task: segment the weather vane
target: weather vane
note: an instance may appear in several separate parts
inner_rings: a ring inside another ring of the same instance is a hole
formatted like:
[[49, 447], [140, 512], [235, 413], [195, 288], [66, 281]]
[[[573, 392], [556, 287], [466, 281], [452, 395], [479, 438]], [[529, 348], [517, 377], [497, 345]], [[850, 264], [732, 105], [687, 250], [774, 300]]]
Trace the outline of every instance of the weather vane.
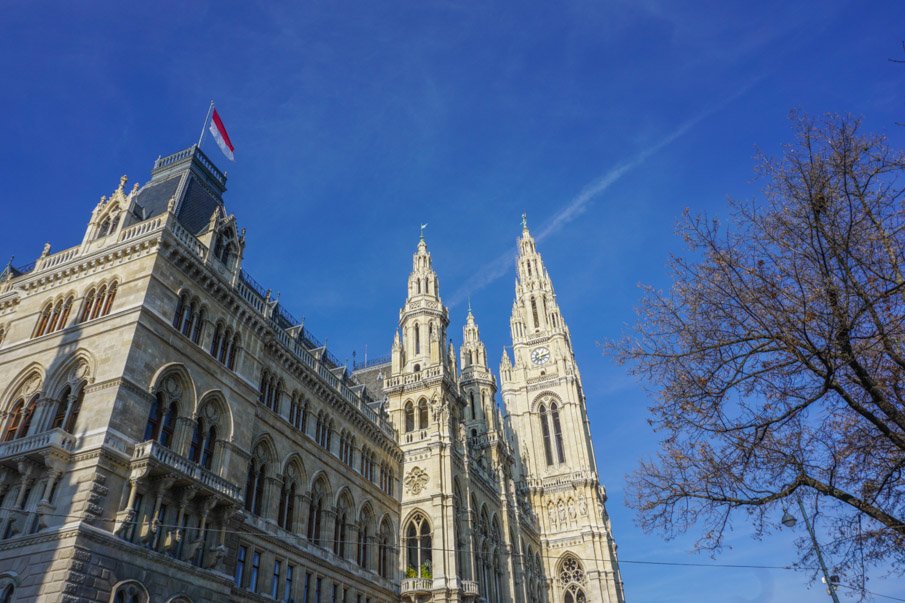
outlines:
[[524, 212], [523, 211], [522, 218], [522, 225], [523, 229], [527, 229], [527, 214]]
[[420, 225], [420, 240], [424, 241], [424, 231], [428, 224], [426, 223]]

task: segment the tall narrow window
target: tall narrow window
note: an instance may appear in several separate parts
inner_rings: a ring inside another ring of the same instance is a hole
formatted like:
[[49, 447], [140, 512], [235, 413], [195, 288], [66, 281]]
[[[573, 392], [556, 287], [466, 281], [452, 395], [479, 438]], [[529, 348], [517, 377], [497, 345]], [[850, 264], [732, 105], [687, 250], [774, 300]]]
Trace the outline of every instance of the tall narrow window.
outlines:
[[24, 400], [19, 400], [14, 406], [10, 414], [3, 439], [4, 442], [15, 439], [21, 423], [24, 406]]
[[117, 291], [117, 283], [113, 282], [109, 287], [103, 309], [102, 315], [107, 316], [111, 310]]
[[69, 405], [69, 399], [71, 395], [71, 388], [67, 385], [61, 394], [57, 403], [57, 407], [53, 421], [51, 425], [51, 429], [62, 428]]
[[256, 515], [260, 516], [262, 512], [264, 500], [265, 472], [266, 466], [262, 465], [257, 473], [254, 494], [254, 503], [252, 511]]
[[410, 401], [405, 404], [405, 432], [412, 432], [415, 428], [415, 418], [414, 407], [413, 403]]
[[175, 429], [178, 410], [177, 406], [175, 402], [171, 402], [168, 407], [161, 424], [159, 442], [164, 446], [168, 447], [172, 446]]
[[240, 337], [238, 333], [236, 333], [233, 338], [232, 342], [230, 346], [229, 352], [226, 364], [230, 370], [235, 370], [236, 366], [236, 361], [241, 342]]
[[258, 582], [258, 578], [260, 569], [261, 553], [258, 551], [254, 551], [252, 555], [252, 561], [248, 585], [248, 589], [253, 592], [257, 592]]
[[63, 428], [67, 433], [73, 433], [79, 416], [85, 394], [84, 388], [81, 388], [78, 393], [75, 399], [71, 404]]
[[[183, 313], [187, 304], [187, 294], [181, 294], [178, 299], [173, 321], [173, 327], [180, 331], [183, 320]], [[94, 290], [92, 289], [86, 298], [85, 307], [90, 308], [94, 295]], [[86, 320], [87, 318], [86, 314], [83, 310], [83, 314], [81, 320]]]
[[428, 426], [428, 407], [426, 399], [421, 399], [418, 404], [419, 424], [419, 429], [426, 429]]
[[419, 325], [416, 324], [414, 328], [415, 355], [420, 354], [420, 330]]
[[57, 329], [61, 329], [65, 328], [70, 315], [73, 302], [73, 298], [70, 297], [65, 300], [62, 312]]
[[210, 353], [212, 357], [217, 358], [219, 353], [220, 347], [222, 343], [223, 331], [223, 326], [220, 322], [216, 326], [214, 335], [211, 344]]
[[47, 328], [49, 323], [53, 307], [52, 304], [48, 304], [42, 311], [37, 324], [35, 332], [35, 337], [39, 337], [43, 335], [47, 332]]
[[148, 440], [157, 439], [159, 432], [161, 423], [163, 416], [163, 393], [158, 393], [153, 400], [150, 408], [144, 436], [144, 440]]
[[550, 436], [550, 432], [547, 415], [547, 410], [545, 405], [541, 404], [539, 408], [539, 413], [542, 431], [545, 456], [546, 462], [548, 466], [553, 464], [553, 457]]
[[536, 330], [540, 327], [539, 323], [537, 305], [535, 300], [532, 296], [531, 301], [531, 306], [534, 325]]
[[191, 336], [193, 343], [198, 344], [200, 343], [203, 330], [204, 321], [205, 317], [205, 313], [204, 309], [200, 309], [197, 314], [197, 316], [194, 320], [194, 325]]
[[214, 448], [217, 437], [217, 431], [216, 426], [211, 425], [207, 433], [204, 443], [201, 456], [201, 465], [206, 469], [211, 470], [212, 468], [214, 452]]
[[105, 285], [103, 285], [99, 288], [96, 299], [95, 297], [94, 305], [91, 311], [91, 318], [93, 319], [98, 317], [102, 309], [104, 300], [106, 296], [107, 289]]
[[564, 449], [562, 432], [558, 406], [555, 402], [551, 403], [550, 411], [553, 423], [554, 438], [555, 440], [559, 463], [564, 463], [565, 461]]
[[281, 572], [281, 567], [282, 563], [280, 559], [275, 559], [274, 562], [272, 579], [271, 586], [271, 599], [277, 599], [278, 592], [280, 584]]
[[199, 463], [201, 458], [201, 454], [203, 443], [204, 431], [203, 418], [199, 417], [196, 422], [192, 435], [189, 451], [189, 457], [192, 462]]
[[258, 473], [257, 472], [256, 463], [253, 458], [249, 463], [247, 473], [244, 502], [246, 511], [252, 511], [254, 503], [254, 496]]
[[246, 559], [247, 557], [247, 547], [239, 545], [238, 549], [235, 570], [234, 581], [237, 586], [242, 586], [244, 576]]

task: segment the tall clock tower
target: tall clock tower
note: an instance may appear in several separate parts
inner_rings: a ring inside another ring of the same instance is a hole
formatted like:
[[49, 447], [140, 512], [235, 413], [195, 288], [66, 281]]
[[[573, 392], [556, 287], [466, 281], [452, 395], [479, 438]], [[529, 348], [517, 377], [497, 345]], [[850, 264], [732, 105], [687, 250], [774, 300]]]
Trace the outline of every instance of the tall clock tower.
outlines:
[[605, 507], [606, 493], [599, 481], [581, 379], [575, 360], [569, 331], [558, 305], [552, 282], [523, 217], [522, 234], [518, 242], [517, 274], [511, 318], [512, 356], [504, 349], [500, 370], [502, 396], [508, 420], [516, 439], [514, 446], [524, 465], [532, 503], [540, 520], [545, 574], [551, 581], [551, 601], [574, 603], [589, 601], [615, 603], [624, 601], [621, 577], [616, 558], [616, 548]]

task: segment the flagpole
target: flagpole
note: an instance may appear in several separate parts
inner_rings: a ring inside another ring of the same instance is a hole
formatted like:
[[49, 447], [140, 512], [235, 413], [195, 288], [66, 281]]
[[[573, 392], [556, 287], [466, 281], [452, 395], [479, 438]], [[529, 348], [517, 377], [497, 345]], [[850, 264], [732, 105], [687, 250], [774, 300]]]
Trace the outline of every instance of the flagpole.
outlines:
[[208, 122], [210, 119], [214, 106], [214, 101], [211, 99], [209, 107], [199, 138], [199, 140], [196, 146], [200, 149], [205, 131], [207, 127]]

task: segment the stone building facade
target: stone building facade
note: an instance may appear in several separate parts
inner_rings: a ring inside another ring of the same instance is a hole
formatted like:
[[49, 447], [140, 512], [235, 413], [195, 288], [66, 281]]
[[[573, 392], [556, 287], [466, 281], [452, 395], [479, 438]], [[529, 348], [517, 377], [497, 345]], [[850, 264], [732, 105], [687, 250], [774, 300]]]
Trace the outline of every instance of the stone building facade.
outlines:
[[621, 580], [590, 439], [580, 380], [551, 284], [526, 227], [520, 240], [519, 283], [512, 317], [514, 365], [505, 353], [501, 370], [502, 406], [473, 313], [469, 310], [458, 355], [447, 335], [449, 319], [424, 239], [418, 244], [390, 360], [351, 371], [242, 269], [246, 235], [224, 208], [225, 176], [196, 146], [156, 161], [149, 182], [128, 188], [126, 179], [94, 208], [80, 245], [55, 253], [48, 244], [34, 265], [0, 272], [0, 601], [109, 601], [117, 603], [231, 601], [366, 603], [431, 601], [622, 602]]

